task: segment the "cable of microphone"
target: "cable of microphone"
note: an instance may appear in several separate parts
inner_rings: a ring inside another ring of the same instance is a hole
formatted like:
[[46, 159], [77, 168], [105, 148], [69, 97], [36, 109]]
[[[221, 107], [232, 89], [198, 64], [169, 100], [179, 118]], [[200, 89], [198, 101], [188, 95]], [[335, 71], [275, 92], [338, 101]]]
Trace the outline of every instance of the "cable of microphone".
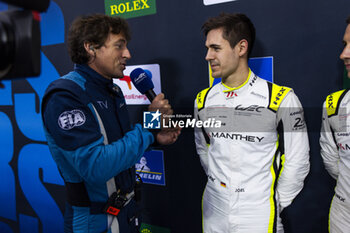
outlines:
[[136, 88], [141, 94], [145, 94], [151, 103], [156, 96], [155, 92], [153, 91], [154, 85], [152, 81], [152, 74], [148, 70], [144, 70], [141, 68], [135, 68], [130, 74], [130, 78], [133, 84]]

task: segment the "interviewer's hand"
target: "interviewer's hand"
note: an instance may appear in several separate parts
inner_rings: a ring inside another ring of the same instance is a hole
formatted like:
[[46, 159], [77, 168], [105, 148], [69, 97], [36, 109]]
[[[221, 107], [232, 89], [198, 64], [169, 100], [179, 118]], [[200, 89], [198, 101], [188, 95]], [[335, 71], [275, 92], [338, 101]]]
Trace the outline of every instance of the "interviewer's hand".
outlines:
[[158, 131], [156, 139], [159, 144], [164, 145], [169, 145], [174, 143], [178, 138], [181, 132], [181, 128], [179, 127], [175, 128], [163, 128], [159, 133]]
[[0, 81], [0, 89], [5, 87], [3, 83]]
[[159, 93], [161, 94], [158, 94], [149, 106], [148, 109], [150, 111], [156, 111], [158, 110], [163, 114], [171, 115], [173, 112], [172, 108], [171, 110], [171, 105], [170, 105], [168, 100], [164, 98], [164, 94], [163, 93]]
[[[151, 104], [148, 108], [149, 111], [158, 111], [158, 109], [161, 114], [162, 112], [161, 121], [161, 122], [167, 125], [169, 120], [169, 118], [168, 116], [173, 114], [173, 111], [170, 104], [168, 100], [164, 98], [164, 94], [163, 93], [159, 93], [154, 99]], [[165, 118], [164, 115], [167, 115]]]

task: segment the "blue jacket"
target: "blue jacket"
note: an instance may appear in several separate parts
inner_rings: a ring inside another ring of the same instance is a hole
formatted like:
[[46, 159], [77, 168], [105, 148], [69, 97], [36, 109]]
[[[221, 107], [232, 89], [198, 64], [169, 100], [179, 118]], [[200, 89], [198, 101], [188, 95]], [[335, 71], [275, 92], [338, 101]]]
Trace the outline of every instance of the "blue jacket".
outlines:
[[[107, 222], [107, 215], [103, 214], [101, 210], [111, 193], [117, 190], [128, 193], [133, 190], [135, 183], [135, 170], [134, 165], [141, 157], [145, 151], [154, 141], [153, 135], [138, 124], [132, 128], [123, 94], [119, 87], [110, 80], [103, 77], [86, 65], [76, 65], [74, 71], [51, 83], [47, 89], [42, 102], [42, 115], [48, 143], [52, 155], [66, 184], [68, 202], [65, 214], [65, 232], [98, 232], [107, 231], [111, 218]], [[125, 207], [118, 216], [120, 232], [133, 232], [128, 227], [123, 225], [135, 218], [135, 213], [130, 213]], [[127, 206], [134, 206], [133, 202]]]

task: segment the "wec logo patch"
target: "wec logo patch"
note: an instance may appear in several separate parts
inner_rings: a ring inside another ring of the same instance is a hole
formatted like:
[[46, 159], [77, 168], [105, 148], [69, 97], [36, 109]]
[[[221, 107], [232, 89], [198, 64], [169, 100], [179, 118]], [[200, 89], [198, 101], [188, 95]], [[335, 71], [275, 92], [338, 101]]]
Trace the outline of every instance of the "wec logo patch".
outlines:
[[66, 111], [60, 114], [60, 115], [58, 118], [58, 126], [64, 130], [69, 130], [75, 127], [80, 126], [84, 124], [86, 120], [86, 118], [84, 114], [81, 110], [74, 110], [70, 111]]

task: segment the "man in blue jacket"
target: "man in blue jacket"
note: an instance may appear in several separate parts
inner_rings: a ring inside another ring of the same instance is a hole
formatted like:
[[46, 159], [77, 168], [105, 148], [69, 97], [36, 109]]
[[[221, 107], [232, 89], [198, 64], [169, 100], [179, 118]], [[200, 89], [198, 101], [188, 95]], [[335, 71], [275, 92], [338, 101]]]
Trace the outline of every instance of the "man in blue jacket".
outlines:
[[[175, 142], [180, 132], [178, 129], [161, 131], [152, 133], [142, 128], [139, 123], [134, 126], [130, 124], [128, 113], [123, 94], [119, 87], [113, 83], [112, 78], [122, 78], [127, 60], [131, 58], [127, 45], [130, 38], [129, 29], [126, 21], [120, 18], [97, 14], [76, 19], [71, 26], [68, 35], [68, 44], [70, 56], [75, 65], [74, 71], [71, 72], [50, 84], [43, 99], [42, 114], [48, 144], [53, 157], [65, 182], [67, 191], [67, 203], [65, 213], [65, 232], [138, 232], [139, 226], [139, 213], [135, 200], [135, 163], [139, 161], [145, 151], [155, 142], [164, 145]], [[172, 114], [172, 109], [163, 94], [159, 94], [152, 102], [149, 107], [150, 111], [160, 110], [164, 114]]]

